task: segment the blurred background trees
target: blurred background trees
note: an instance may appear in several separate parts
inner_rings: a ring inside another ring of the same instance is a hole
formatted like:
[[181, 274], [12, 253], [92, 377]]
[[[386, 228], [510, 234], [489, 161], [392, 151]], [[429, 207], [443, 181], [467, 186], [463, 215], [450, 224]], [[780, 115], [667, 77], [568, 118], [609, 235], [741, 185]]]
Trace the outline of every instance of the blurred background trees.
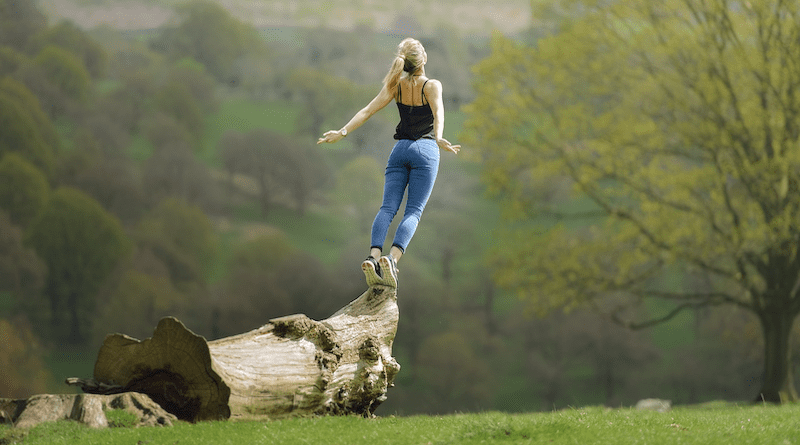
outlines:
[[[578, 279], [592, 272], [595, 285], [624, 279], [625, 273], [640, 270], [646, 248], [622, 223], [609, 226], [585, 191], [618, 200], [633, 215], [658, 212], [641, 194], [649, 192], [690, 204], [703, 193], [679, 194], [700, 175], [711, 134], [691, 113], [716, 108], [697, 105], [698, 94], [668, 107], [663, 101], [675, 82], [644, 82], [650, 72], [639, 68], [633, 82], [620, 89], [615, 76], [625, 72], [617, 56], [647, 56], [635, 42], [627, 46], [609, 39], [608, 22], [591, 7], [570, 9], [571, 3], [533, 2], [532, 27], [489, 38], [489, 29], [468, 31], [445, 16], [440, 24], [403, 10], [384, 22], [363, 20], [345, 29], [300, 20], [289, 25], [259, 25], [232, 2], [196, 1], [181, 5], [167, 24], [153, 29], [116, 29], [40, 14], [33, 1], [0, 2], [0, 262], [1, 397], [62, 390], [64, 376], [90, 376], [99, 343], [111, 331], [146, 338], [161, 317], [172, 314], [209, 339], [240, 333], [291, 312], [324, 319], [365, 290], [359, 265], [365, 256], [369, 227], [381, 200], [383, 171], [397, 117], [388, 107], [338, 145], [321, 147], [314, 143], [323, 130], [339, 128], [377, 92], [399, 39], [411, 34], [421, 39], [429, 55], [428, 75], [443, 80], [447, 113], [446, 138], [467, 143], [461, 157], [444, 156], [437, 183], [417, 235], [401, 265], [401, 319], [393, 350], [403, 368], [382, 412], [435, 413], [489, 409], [517, 411], [589, 404], [628, 405], [643, 397], [668, 397], [676, 403], [750, 399], [760, 388], [764, 351], [758, 318], [744, 311], [707, 307], [644, 331], [631, 332], [598, 315], [628, 302], [619, 292], [596, 301], [592, 310], [577, 307], [589, 287]], [[763, 174], [761, 193], [773, 192], [791, 204], [795, 185], [788, 162], [745, 163], [750, 176], [729, 173], [728, 191], [744, 206], [742, 178]], [[675, 257], [665, 257], [675, 272], [648, 282], [662, 292], [718, 293], [720, 282], [697, 270], [683, 274]], [[700, 31], [694, 39], [673, 36], [648, 59], [653, 73], [667, 69], [669, 60], [705, 61], [689, 44], [705, 35]], [[692, 238], [693, 220], [665, 213], [656, 233], [683, 240], [682, 252], [702, 252], [713, 238]], [[667, 178], [667, 188], [614, 189], [607, 162], [638, 177]], [[783, 113], [771, 107], [773, 147], [793, 140]], [[655, 16], [665, 20], [684, 8], [678, 0], [653, 4]], [[647, 316], [676, 306], [646, 303], [618, 314]], [[697, 78], [711, 102], [723, 106], [725, 95], [706, 77]], [[565, 159], [595, 162], [579, 169], [578, 181], [559, 169]], [[658, 164], [668, 153], [631, 154], [661, 144], [682, 160]], [[738, 127], [766, 141], [761, 117]], [[788, 87], [764, 96], [791, 109]], [[561, 128], [536, 106], [546, 99], [560, 116]], [[753, 251], [759, 231], [741, 235], [743, 252]], [[599, 187], [573, 194], [575, 185], [601, 178]], [[779, 217], [771, 227], [779, 233], [791, 233], [791, 224]], [[654, 25], [631, 30], [645, 45]], [[755, 27], [767, 14], [741, 10]], [[548, 157], [565, 140], [571, 148], [560, 158]], [[665, 224], [674, 219], [686, 222], [679, 234]], [[457, 8], [486, 8], [484, 3], [458, 2]], [[528, 284], [545, 269], [552, 279]], [[730, 219], [717, 219], [720, 229], [730, 230]], [[706, 194], [710, 210], [721, 201]], [[603, 237], [618, 246], [604, 249]], [[459, 132], [470, 116], [469, 132]]]
[[[590, 304], [609, 317], [629, 326], [645, 327], [671, 319], [684, 310], [730, 305], [753, 313], [760, 322], [764, 343], [764, 381], [752, 397], [766, 401], [796, 400], [791, 344], [795, 319], [800, 310], [798, 242], [800, 238], [797, 172], [800, 168], [797, 93], [800, 78], [794, 62], [800, 50], [797, 40], [799, 7], [795, 4], [707, 2], [701, 5], [675, 0], [618, 2], [608, 6], [579, 1], [579, 14], [565, 17], [562, 29], [529, 47], [498, 36], [493, 42], [493, 55], [479, 65], [478, 99], [471, 106], [470, 135], [481, 147], [490, 185], [503, 199], [512, 218], [496, 261], [497, 280], [541, 311]], [[567, 179], [574, 193], [568, 202], [538, 199], [549, 184]], [[647, 308], [640, 318], [631, 313], [631, 308]], [[665, 300], [667, 304], [648, 303], [652, 300]]]

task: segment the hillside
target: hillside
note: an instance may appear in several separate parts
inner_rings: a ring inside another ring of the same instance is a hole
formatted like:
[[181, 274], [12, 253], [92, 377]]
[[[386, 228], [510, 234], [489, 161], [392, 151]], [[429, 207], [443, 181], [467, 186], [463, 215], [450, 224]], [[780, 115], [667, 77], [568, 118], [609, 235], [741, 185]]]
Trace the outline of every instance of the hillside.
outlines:
[[[344, 30], [351, 30], [358, 26], [366, 26], [375, 30], [395, 34], [416, 34], [421, 30], [426, 33], [434, 32], [436, 27], [442, 25], [458, 29], [465, 34], [489, 34], [494, 31], [510, 34], [524, 30], [530, 24], [530, 0], [505, 0], [489, 3], [479, 0], [444, 0], [436, 2], [415, 1], [339, 0], [219, 0], [233, 15], [260, 28], [293, 26], [314, 27], [320, 26]], [[62, 18], [70, 19], [83, 28], [93, 28], [104, 25], [127, 30], [156, 28], [170, 21], [173, 15], [173, 6], [184, 2], [177, 0], [39, 0], [40, 7], [55, 21]]]

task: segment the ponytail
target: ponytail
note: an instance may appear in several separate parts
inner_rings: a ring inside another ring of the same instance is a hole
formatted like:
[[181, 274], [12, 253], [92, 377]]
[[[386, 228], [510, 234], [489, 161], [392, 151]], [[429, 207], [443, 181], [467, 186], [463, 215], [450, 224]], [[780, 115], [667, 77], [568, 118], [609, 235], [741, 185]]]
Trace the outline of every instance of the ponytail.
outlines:
[[414, 75], [421, 71], [427, 60], [427, 56], [422, 45], [418, 40], [411, 38], [405, 38], [398, 46], [397, 55], [393, 61], [389, 71], [384, 79], [384, 85], [389, 91], [394, 93], [400, 80], [404, 74], [410, 75], [415, 83]]
[[391, 92], [395, 91], [399, 82], [400, 78], [404, 71], [405, 62], [405, 58], [402, 56], [397, 56], [394, 60], [391, 66], [389, 71], [385, 77], [383, 82], [387, 89]]

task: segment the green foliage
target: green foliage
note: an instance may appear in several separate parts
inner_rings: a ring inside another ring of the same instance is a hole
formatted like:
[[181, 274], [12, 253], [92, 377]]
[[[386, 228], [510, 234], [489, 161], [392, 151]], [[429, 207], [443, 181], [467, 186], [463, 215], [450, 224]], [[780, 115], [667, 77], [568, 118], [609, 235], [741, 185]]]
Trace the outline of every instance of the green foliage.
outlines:
[[141, 219], [136, 229], [136, 237], [140, 246], [151, 249], [156, 256], [167, 265], [173, 282], [177, 283], [189, 281], [202, 282], [207, 271], [211, 266], [217, 247], [217, 239], [210, 220], [199, 207], [188, 204], [177, 198], [167, 198]]
[[48, 45], [43, 48], [34, 59], [35, 65], [41, 70], [48, 81], [60, 90], [64, 94], [71, 99], [78, 102], [82, 102], [86, 100], [91, 86], [91, 78], [86, 68], [78, 57], [69, 51], [53, 45]]
[[323, 124], [330, 121], [335, 122], [341, 121], [345, 122], [357, 111], [359, 107], [364, 106], [371, 98], [369, 94], [373, 91], [355, 85], [345, 78], [338, 77], [312, 68], [298, 68], [289, 74], [288, 88], [303, 105], [302, 111], [298, 114], [295, 126], [297, 132], [315, 139], [323, 133]]
[[48, 118], [43, 114], [35, 97], [20, 84], [6, 77], [0, 84], [0, 126], [4, 129], [0, 134], [0, 155], [11, 152], [15, 152], [20, 154], [39, 168], [46, 174], [50, 174], [54, 161], [54, 152], [58, 145], [53, 145], [57, 139], [54, 128]]
[[336, 200], [342, 205], [344, 213], [363, 234], [370, 229], [374, 216], [377, 211], [377, 203], [380, 201], [384, 178], [382, 173], [383, 167], [373, 156], [359, 156], [349, 162], [338, 171], [335, 193]]
[[23, 316], [35, 324], [46, 322], [49, 318], [49, 310], [43, 298], [42, 292], [47, 274], [46, 266], [33, 250], [23, 245], [22, 231], [18, 226], [14, 225], [8, 216], [0, 210], [0, 316]]
[[23, 54], [16, 51], [13, 48], [5, 46], [0, 46], [0, 78], [13, 74], [18, 71], [23, 64], [27, 62], [27, 58]]
[[168, 78], [171, 82], [181, 83], [187, 86], [193, 97], [205, 114], [217, 111], [219, 104], [219, 100], [216, 95], [216, 83], [214, 78], [210, 76], [204, 66], [196, 61], [188, 57], [178, 60], [175, 64], [169, 71]]
[[[624, 322], [630, 322], [625, 310], [647, 298], [663, 298], [674, 302], [673, 309], [642, 325], [667, 320], [682, 310], [730, 303], [762, 316], [766, 336], [765, 385], [762, 392], [775, 401], [780, 386], [793, 393], [788, 375], [787, 336], [800, 307], [800, 298], [794, 288], [800, 268], [796, 247], [800, 241], [800, 163], [798, 119], [800, 72], [794, 64], [800, 55], [800, 43], [785, 36], [798, 32], [800, 9], [796, 3], [750, 2], [742, 8], [723, 2], [707, 2], [697, 7], [677, 0], [632, 1], [604, 5], [592, 1], [564, 2], [569, 17], [556, 32], [527, 47], [497, 36], [493, 41], [492, 56], [478, 66], [477, 99], [469, 108], [468, 141], [481, 147], [487, 183], [502, 199], [512, 222], [496, 257], [498, 281], [541, 311], [590, 303]], [[590, 198], [591, 204], [584, 212], [563, 204], [552, 195]], [[705, 275], [707, 284], [690, 287], [669, 277], [676, 273]], [[553, 219], [582, 219], [583, 229], [573, 230]]]
[[479, 407], [487, 405], [491, 398], [492, 376], [489, 366], [485, 361], [478, 359], [479, 350], [459, 332], [451, 331], [429, 337], [422, 342], [417, 359], [420, 364], [417, 375], [429, 389], [430, 393], [428, 403], [433, 405], [431, 411], [436, 411], [437, 402], [445, 401], [464, 407]]
[[0, 0], [0, 47], [8, 46], [18, 51], [22, 51], [26, 49], [28, 40], [40, 30], [47, 26], [47, 19], [37, 8], [35, 0]]
[[[130, 251], [130, 243], [119, 221], [102, 208], [99, 203], [78, 190], [69, 188], [59, 188], [53, 193], [44, 210], [26, 231], [26, 243], [33, 247], [49, 268], [46, 290], [52, 310], [54, 334], [66, 338], [72, 342], [82, 342], [89, 331], [95, 310], [95, 297], [101, 286], [120, 261]], [[64, 324], [65, 315], [69, 320], [69, 325]]]
[[227, 10], [217, 3], [209, 0], [197, 0], [180, 5], [176, 9], [180, 22], [177, 27], [164, 29], [161, 35], [152, 45], [177, 60], [188, 56], [204, 65], [207, 69], [219, 82], [235, 85], [240, 81], [240, 77], [238, 65], [246, 55], [263, 50], [263, 43], [253, 28], [233, 17]]
[[62, 21], [55, 25], [50, 27], [33, 37], [29, 45], [29, 52], [36, 53], [50, 45], [58, 47], [68, 51], [79, 58], [93, 79], [98, 79], [105, 75], [108, 62], [106, 53], [102, 46], [85, 32], [69, 21]]
[[4, 376], [0, 381], [0, 393], [6, 398], [21, 398], [45, 392], [49, 375], [42, 360], [43, 350], [30, 325], [23, 323], [13, 323], [4, 319], [0, 319], [0, 367], [3, 371]]
[[50, 187], [44, 174], [21, 156], [15, 153], [7, 153], [0, 160], [0, 208], [8, 212], [14, 224], [25, 227], [42, 211], [49, 196]]
[[253, 184], [249, 187], [242, 188], [257, 188], [262, 214], [266, 217], [275, 204], [275, 197], [283, 192], [288, 192], [295, 202], [298, 212], [303, 214], [310, 200], [312, 193], [324, 185], [328, 177], [328, 171], [318, 148], [299, 143], [294, 139], [279, 133], [262, 128], [258, 128], [244, 134], [232, 130], [225, 133], [219, 143], [220, 158], [231, 176], [235, 174], [245, 174], [252, 178]]
[[24, 107], [24, 112], [28, 114], [37, 127], [37, 131], [56, 154], [61, 144], [59, 136], [53, 124], [50, 119], [42, 110], [36, 96], [23, 84], [14, 80], [10, 76], [0, 80], [0, 91], [15, 100], [19, 104]]
[[202, 137], [204, 126], [203, 112], [202, 109], [193, 96], [189, 86], [186, 84], [177, 80], [172, 80], [158, 90], [154, 99], [155, 104], [158, 109], [184, 126], [188, 132], [192, 137], [192, 146], [197, 147], [199, 141]]
[[275, 233], [262, 235], [241, 245], [234, 251], [231, 263], [231, 267], [236, 268], [252, 268], [257, 269], [262, 272], [273, 271], [291, 255], [295, 250], [285, 233], [277, 231]]

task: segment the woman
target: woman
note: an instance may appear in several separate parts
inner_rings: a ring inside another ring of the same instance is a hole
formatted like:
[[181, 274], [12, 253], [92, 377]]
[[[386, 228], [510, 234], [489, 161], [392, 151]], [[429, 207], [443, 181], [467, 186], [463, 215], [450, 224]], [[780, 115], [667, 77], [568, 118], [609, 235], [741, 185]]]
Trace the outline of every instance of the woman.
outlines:
[[[377, 96], [338, 131], [328, 131], [318, 140], [318, 144], [337, 142], [359, 127], [377, 112], [395, 99], [401, 119], [394, 136], [396, 141], [386, 167], [383, 202], [372, 226], [370, 254], [362, 264], [368, 285], [382, 284], [397, 287], [397, 264], [414, 234], [423, 211], [432, 191], [438, 170], [440, 149], [456, 153], [460, 151], [460, 145], [453, 145], [442, 137], [444, 126], [444, 110], [442, 98], [442, 86], [440, 82], [426, 77], [424, 68], [427, 61], [427, 55], [421, 43], [409, 37], [399, 44], [397, 54]], [[408, 195], [404, 216], [396, 231], [389, 255], [382, 256], [382, 250], [388, 229], [401, 204], [407, 187]]]

